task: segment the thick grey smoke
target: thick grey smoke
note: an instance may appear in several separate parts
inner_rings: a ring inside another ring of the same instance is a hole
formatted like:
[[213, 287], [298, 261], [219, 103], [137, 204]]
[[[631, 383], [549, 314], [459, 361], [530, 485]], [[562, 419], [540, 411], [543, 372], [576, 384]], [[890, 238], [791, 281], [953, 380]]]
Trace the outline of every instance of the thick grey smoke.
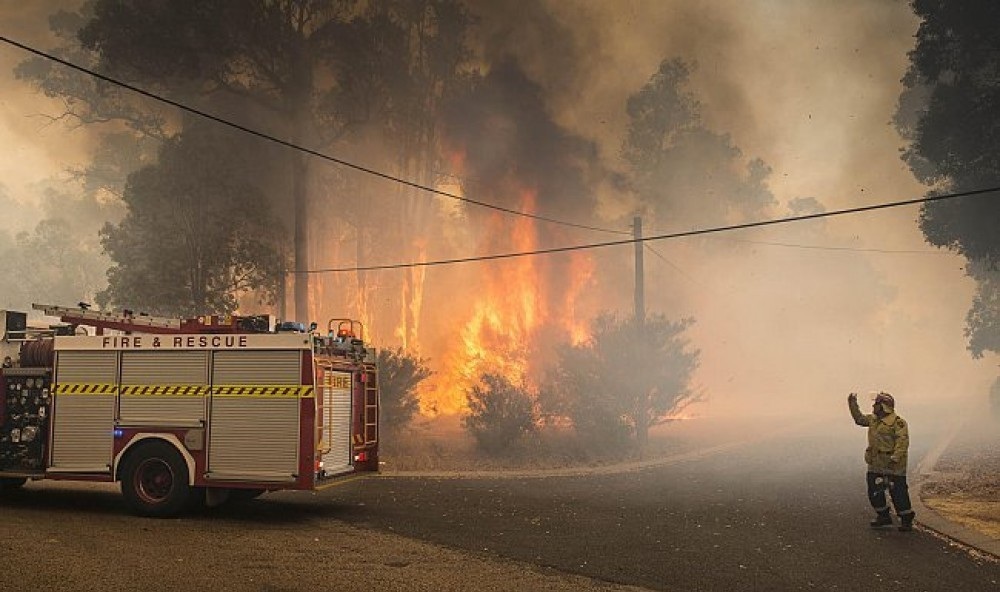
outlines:
[[[664, 59], [678, 58], [693, 66], [689, 89], [699, 102], [704, 124], [715, 133], [728, 134], [745, 164], [759, 156], [772, 170], [765, 182], [776, 202], [766, 215], [779, 217], [821, 208], [828, 210], [919, 196], [923, 191], [897, 156], [902, 142], [890, 124], [917, 22], [905, 4], [855, 0], [833, 3], [818, 0], [768, 1], [552, 0], [537, 2], [478, 0], [469, 3], [480, 19], [476, 48], [488, 80], [477, 100], [465, 105], [451, 136], [468, 151], [474, 196], [518, 208], [518, 183], [537, 190], [540, 214], [625, 228], [637, 204], [614, 180], [627, 123], [624, 100], [643, 86]], [[841, 413], [846, 391], [891, 390], [904, 407], [984, 395], [996, 372], [996, 360], [971, 360], [962, 331], [973, 288], [958, 257], [885, 251], [930, 251], [915, 225], [916, 211], [912, 208], [694, 240], [656, 242], [646, 251], [647, 307], [674, 318], [695, 317], [692, 335], [703, 356], [697, 384], [710, 396], [704, 413]], [[37, 113], [58, 114], [62, 105], [42, 98], [12, 78], [11, 69], [26, 56], [10, 47], [0, 47], [0, 141], [16, 148], [0, 164], [5, 203], [35, 207], [44, 200], [39, 184], [68, 167], [87, 163], [88, 133], [50, 124]], [[628, 310], [631, 302], [631, 251], [627, 248], [595, 255], [604, 274], [576, 292], [576, 302], [549, 302], [548, 307], [579, 305], [581, 314], [601, 309]], [[438, 346], [421, 354], [440, 361], [442, 344], [457, 340], [454, 314], [442, 315], [434, 302], [457, 300], [471, 288], [462, 268], [427, 277], [437, 299], [424, 302], [430, 341]], [[4, 31], [33, 45], [51, 46], [46, 19], [57, 7], [73, 8], [76, 2], [1, 2]], [[471, 249], [490, 245], [480, 239], [496, 229], [481, 224], [485, 214], [469, 212], [462, 225], [449, 227], [451, 244]], [[675, 219], [647, 220], [646, 234], [681, 229]], [[557, 288], [573, 276], [567, 266], [552, 265], [546, 277]], [[391, 314], [395, 295], [385, 295], [381, 314]], [[579, 242], [607, 239], [572, 233], [564, 237]], [[539, 234], [551, 242], [565, 238], [547, 229]], [[811, 248], [819, 246], [848, 247], [854, 251]]]
[[[482, 50], [486, 64], [511, 57], [544, 92], [549, 114], [566, 129], [593, 140], [608, 169], [616, 168], [626, 122], [624, 99], [646, 82], [662, 59], [677, 57], [695, 66], [690, 83], [708, 127], [731, 136], [745, 159], [760, 157], [773, 169], [766, 183], [780, 204], [771, 216], [795, 215], [810, 198], [813, 208], [834, 209], [919, 196], [924, 192], [897, 156], [903, 142], [890, 124], [917, 21], [904, 3], [850, 2], [647, 2], [626, 0], [619, 2], [475, 2], [482, 19]], [[766, 413], [801, 411], [840, 413], [841, 395], [851, 390], [891, 390], [914, 406], [983, 396], [996, 372], [995, 361], [971, 361], [962, 331], [973, 288], [958, 257], [893, 251], [930, 251], [915, 225], [916, 209], [907, 209], [723, 236], [710, 240], [655, 243], [656, 254], [646, 252], [648, 305], [673, 317], [694, 316], [698, 322], [694, 330], [704, 355], [699, 378], [715, 411]], [[627, 215], [631, 203], [614, 194], [603, 204], [606, 215]], [[807, 248], [823, 244], [860, 250], [846, 251]]]

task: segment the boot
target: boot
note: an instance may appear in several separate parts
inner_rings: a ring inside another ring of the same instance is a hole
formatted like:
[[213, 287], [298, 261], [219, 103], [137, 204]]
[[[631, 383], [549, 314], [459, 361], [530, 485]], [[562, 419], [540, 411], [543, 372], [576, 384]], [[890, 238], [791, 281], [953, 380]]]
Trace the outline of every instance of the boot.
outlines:
[[876, 518], [869, 523], [872, 528], [877, 528], [885, 526], [891, 526], [893, 522], [892, 518], [888, 510], [885, 510], [878, 513]]
[[902, 532], [907, 532], [912, 530], [912, 524], [915, 517], [915, 513], [911, 512], [900, 516], [901, 524], [897, 529]]

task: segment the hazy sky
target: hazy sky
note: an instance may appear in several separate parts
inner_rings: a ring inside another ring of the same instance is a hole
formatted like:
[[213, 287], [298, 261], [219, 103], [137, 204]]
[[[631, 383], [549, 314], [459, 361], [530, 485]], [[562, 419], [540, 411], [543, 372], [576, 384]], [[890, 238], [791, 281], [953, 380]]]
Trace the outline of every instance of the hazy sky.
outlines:
[[[624, 99], [647, 81], [665, 57], [680, 57], [696, 64], [691, 80], [707, 123], [714, 131], [729, 133], [746, 158], [761, 157], [774, 171], [767, 182], [785, 216], [789, 200], [814, 197], [828, 210], [917, 197], [925, 192], [898, 158], [902, 142], [890, 124], [918, 22], [905, 3], [880, 0], [552, 0], [537, 3], [476, 1], [483, 18], [483, 46], [493, 55], [512, 55], [545, 92], [548, 109], [557, 123], [597, 143], [606, 162], [615, 163], [626, 125]], [[847, 391], [891, 390], [901, 402], [949, 400], [968, 394], [982, 395], [997, 372], [997, 359], [972, 360], [965, 348], [964, 319], [975, 286], [964, 275], [962, 258], [944, 255], [819, 250], [744, 243], [738, 254], [706, 257], [697, 243], [678, 241], [653, 244], [669, 263], [647, 253], [648, 307], [675, 316], [693, 315], [698, 321], [691, 333], [703, 353], [697, 380], [717, 409], [812, 408], [840, 412]], [[26, 55], [17, 49], [0, 44], [0, 183], [12, 199], [29, 205], [38, 199], [37, 186], [66, 168], [87, 161], [87, 132], [48, 122], [38, 114], [58, 115], [61, 104], [37, 95], [15, 80], [10, 69]], [[732, 239], [901, 251], [930, 251], [915, 224], [916, 207], [727, 236]], [[53, 8], [77, 3], [0, 1], [0, 33], [39, 46], [49, 45], [46, 18]], [[553, 48], [552, 27], [571, 32]]]
[[[54, 124], [44, 116], [56, 116], [62, 112], [61, 102], [36, 94], [14, 78], [13, 68], [28, 56], [21, 50], [2, 43], [0, 50], [0, 142], [4, 147], [4, 154], [0, 161], [0, 184], [6, 187], [11, 197], [24, 204], [37, 200], [37, 185], [68, 167], [86, 163], [87, 134], [85, 130], [69, 131], [65, 126]], [[47, 48], [54, 42], [48, 32], [48, 15], [58, 6], [76, 6], [78, 2], [20, 2], [13, 0], [0, 0], [0, 29], [3, 35], [26, 44]]]

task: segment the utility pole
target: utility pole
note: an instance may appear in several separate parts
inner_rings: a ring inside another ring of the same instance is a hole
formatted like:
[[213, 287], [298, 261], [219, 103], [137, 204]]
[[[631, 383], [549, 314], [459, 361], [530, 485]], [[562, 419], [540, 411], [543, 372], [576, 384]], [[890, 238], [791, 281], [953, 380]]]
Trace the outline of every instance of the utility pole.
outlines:
[[[636, 343], [640, 344], [637, 359], [640, 368], [645, 368], [650, 352], [643, 346], [646, 342], [645, 335], [644, 268], [643, 264], [644, 246], [642, 239], [642, 221], [640, 216], [634, 216], [633, 231], [635, 254], [635, 279], [634, 298]], [[642, 396], [639, 405], [633, 412], [633, 420], [635, 424], [637, 444], [638, 444], [641, 459], [648, 440], [649, 420], [651, 407], [652, 406], [648, 391], [644, 393], [636, 393]]]
[[642, 239], [642, 221], [640, 216], [634, 216], [633, 231], [635, 254], [635, 279], [634, 302], [634, 313], [637, 325], [641, 327], [644, 323], [645, 315], [644, 290], [643, 247]]

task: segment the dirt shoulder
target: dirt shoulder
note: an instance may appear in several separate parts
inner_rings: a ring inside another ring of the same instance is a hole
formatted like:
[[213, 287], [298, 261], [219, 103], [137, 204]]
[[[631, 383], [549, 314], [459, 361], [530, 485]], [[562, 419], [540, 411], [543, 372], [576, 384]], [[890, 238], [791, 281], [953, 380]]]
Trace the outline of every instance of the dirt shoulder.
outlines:
[[956, 434], [924, 481], [921, 488], [921, 498], [924, 504], [947, 519], [994, 539], [1000, 542], [1000, 422], [990, 418], [981, 416], [966, 423]]

